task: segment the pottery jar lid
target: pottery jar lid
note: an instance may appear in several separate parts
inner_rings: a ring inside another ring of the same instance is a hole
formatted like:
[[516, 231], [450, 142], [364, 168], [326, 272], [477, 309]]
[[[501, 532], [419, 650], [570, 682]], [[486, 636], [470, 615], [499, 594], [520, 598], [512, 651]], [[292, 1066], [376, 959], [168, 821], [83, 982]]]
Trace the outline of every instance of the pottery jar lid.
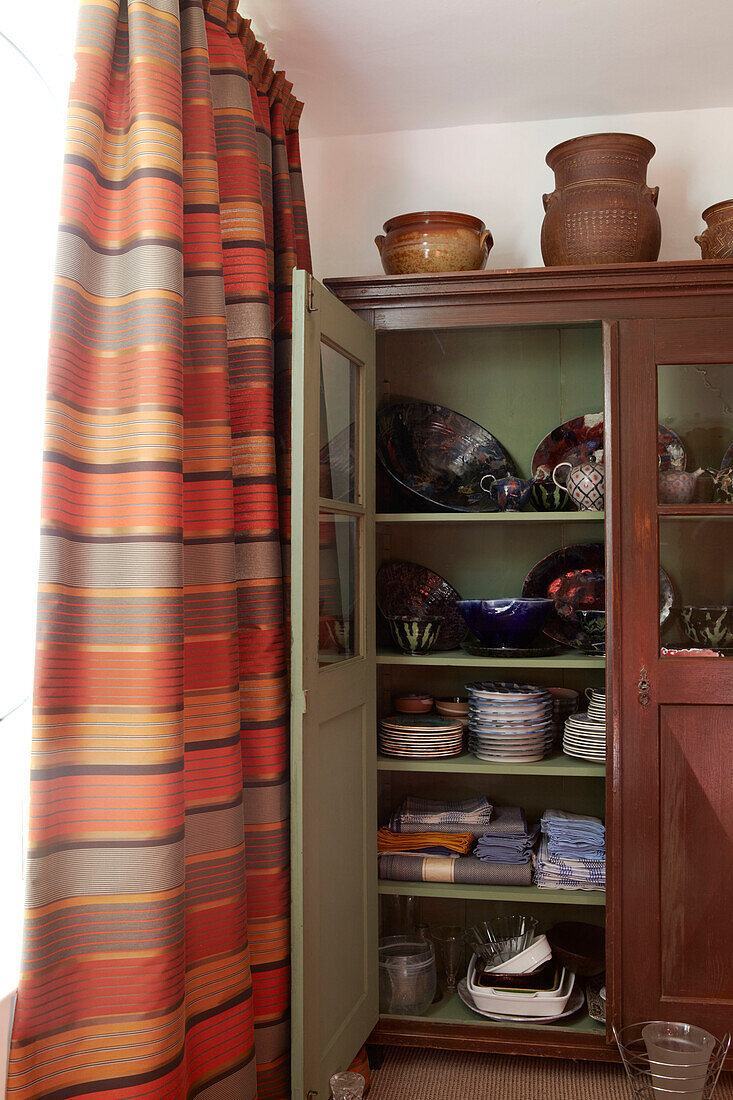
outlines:
[[438, 211], [419, 211], [393, 217], [384, 223], [383, 228], [385, 234], [395, 229], [405, 228], [412, 225], [429, 225], [435, 223], [449, 224], [473, 229], [481, 233], [485, 228], [485, 223], [476, 217], [458, 212]]
[[654, 155], [657, 149], [652, 142], [642, 136], [625, 133], [599, 133], [578, 136], [567, 140], [553, 147], [546, 155], [546, 162], [551, 168], [566, 155], [572, 155], [577, 153], [581, 145], [587, 149], [601, 149], [615, 146], [619, 148], [628, 147], [645, 156], [648, 162]]

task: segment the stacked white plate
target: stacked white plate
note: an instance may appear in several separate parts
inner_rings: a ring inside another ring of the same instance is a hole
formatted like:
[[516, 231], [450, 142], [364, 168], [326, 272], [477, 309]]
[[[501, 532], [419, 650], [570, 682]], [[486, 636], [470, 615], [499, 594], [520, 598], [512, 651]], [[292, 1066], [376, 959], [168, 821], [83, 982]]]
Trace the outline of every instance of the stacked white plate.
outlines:
[[565, 722], [563, 741], [563, 751], [567, 755], [598, 763], [604, 763], [606, 758], [606, 705], [605, 692], [592, 690], [589, 693], [589, 705], [587, 713], [571, 715]]
[[529, 762], [542, 760], [551, 750], [554, 734], [552, 711], [552, 696], [545, 689], [531, 685], [501, 682], [474, 682], [466, 686], [469, 702], [469, 748], [478, 759], [499, 762]]
[[460, 754], [463, 750], [464, 731], [460, 719], [454, 719], [433, 715], [404, 715], [398, 714], [381, 720], [378, 740], [379, 750], [384, 755], [426, 759], [452, 756]]

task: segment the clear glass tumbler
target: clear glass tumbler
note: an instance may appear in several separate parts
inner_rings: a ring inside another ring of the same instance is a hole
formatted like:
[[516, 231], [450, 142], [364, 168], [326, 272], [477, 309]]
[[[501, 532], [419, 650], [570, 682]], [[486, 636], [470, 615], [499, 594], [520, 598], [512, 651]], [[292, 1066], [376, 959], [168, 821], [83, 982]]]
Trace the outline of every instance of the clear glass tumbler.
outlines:
[[439, 953], [445, 975], [446, 989], [448, 993], [455, 993], [459, 979], [463, 976], [463, 970], [465, 962], [465, 931], [463, 927], [456, 925], [431, 926], [430, 933]]
[[362, 1100], [365, 1086], [365, 1078], [359, 1073], [348, 1071], [334, 1074], [330, 1080], [331, 1093], [333, 1100]]

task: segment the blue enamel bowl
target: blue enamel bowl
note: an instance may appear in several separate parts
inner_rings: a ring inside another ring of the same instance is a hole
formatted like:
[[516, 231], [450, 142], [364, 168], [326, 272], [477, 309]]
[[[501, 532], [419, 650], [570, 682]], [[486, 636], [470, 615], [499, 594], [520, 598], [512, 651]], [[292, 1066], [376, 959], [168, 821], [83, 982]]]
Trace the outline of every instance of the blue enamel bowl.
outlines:
[[460, 600], [457, 605], [464, 617], [469, 628], [486, 647], [495, 647], [524, 648], [530, 645], [541, 631], [554, 605], [554, 600], [545, 598], [503, 598], [482, 600]]

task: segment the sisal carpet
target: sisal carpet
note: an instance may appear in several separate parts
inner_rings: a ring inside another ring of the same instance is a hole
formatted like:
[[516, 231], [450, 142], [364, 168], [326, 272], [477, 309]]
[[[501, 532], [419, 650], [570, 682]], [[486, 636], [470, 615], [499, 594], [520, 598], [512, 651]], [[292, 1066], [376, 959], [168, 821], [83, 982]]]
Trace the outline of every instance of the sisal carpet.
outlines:
[[[373, 1073], [369, 1100], [634, 1100], [621, 1065], [584, 1062], [572, 1062], [538, 1058], [501, 1056], [393, 1047], [387, 1048], [381, 1069]], [[733, 1073], [721, 1076], [713, 1100], [733, 1100]]]

